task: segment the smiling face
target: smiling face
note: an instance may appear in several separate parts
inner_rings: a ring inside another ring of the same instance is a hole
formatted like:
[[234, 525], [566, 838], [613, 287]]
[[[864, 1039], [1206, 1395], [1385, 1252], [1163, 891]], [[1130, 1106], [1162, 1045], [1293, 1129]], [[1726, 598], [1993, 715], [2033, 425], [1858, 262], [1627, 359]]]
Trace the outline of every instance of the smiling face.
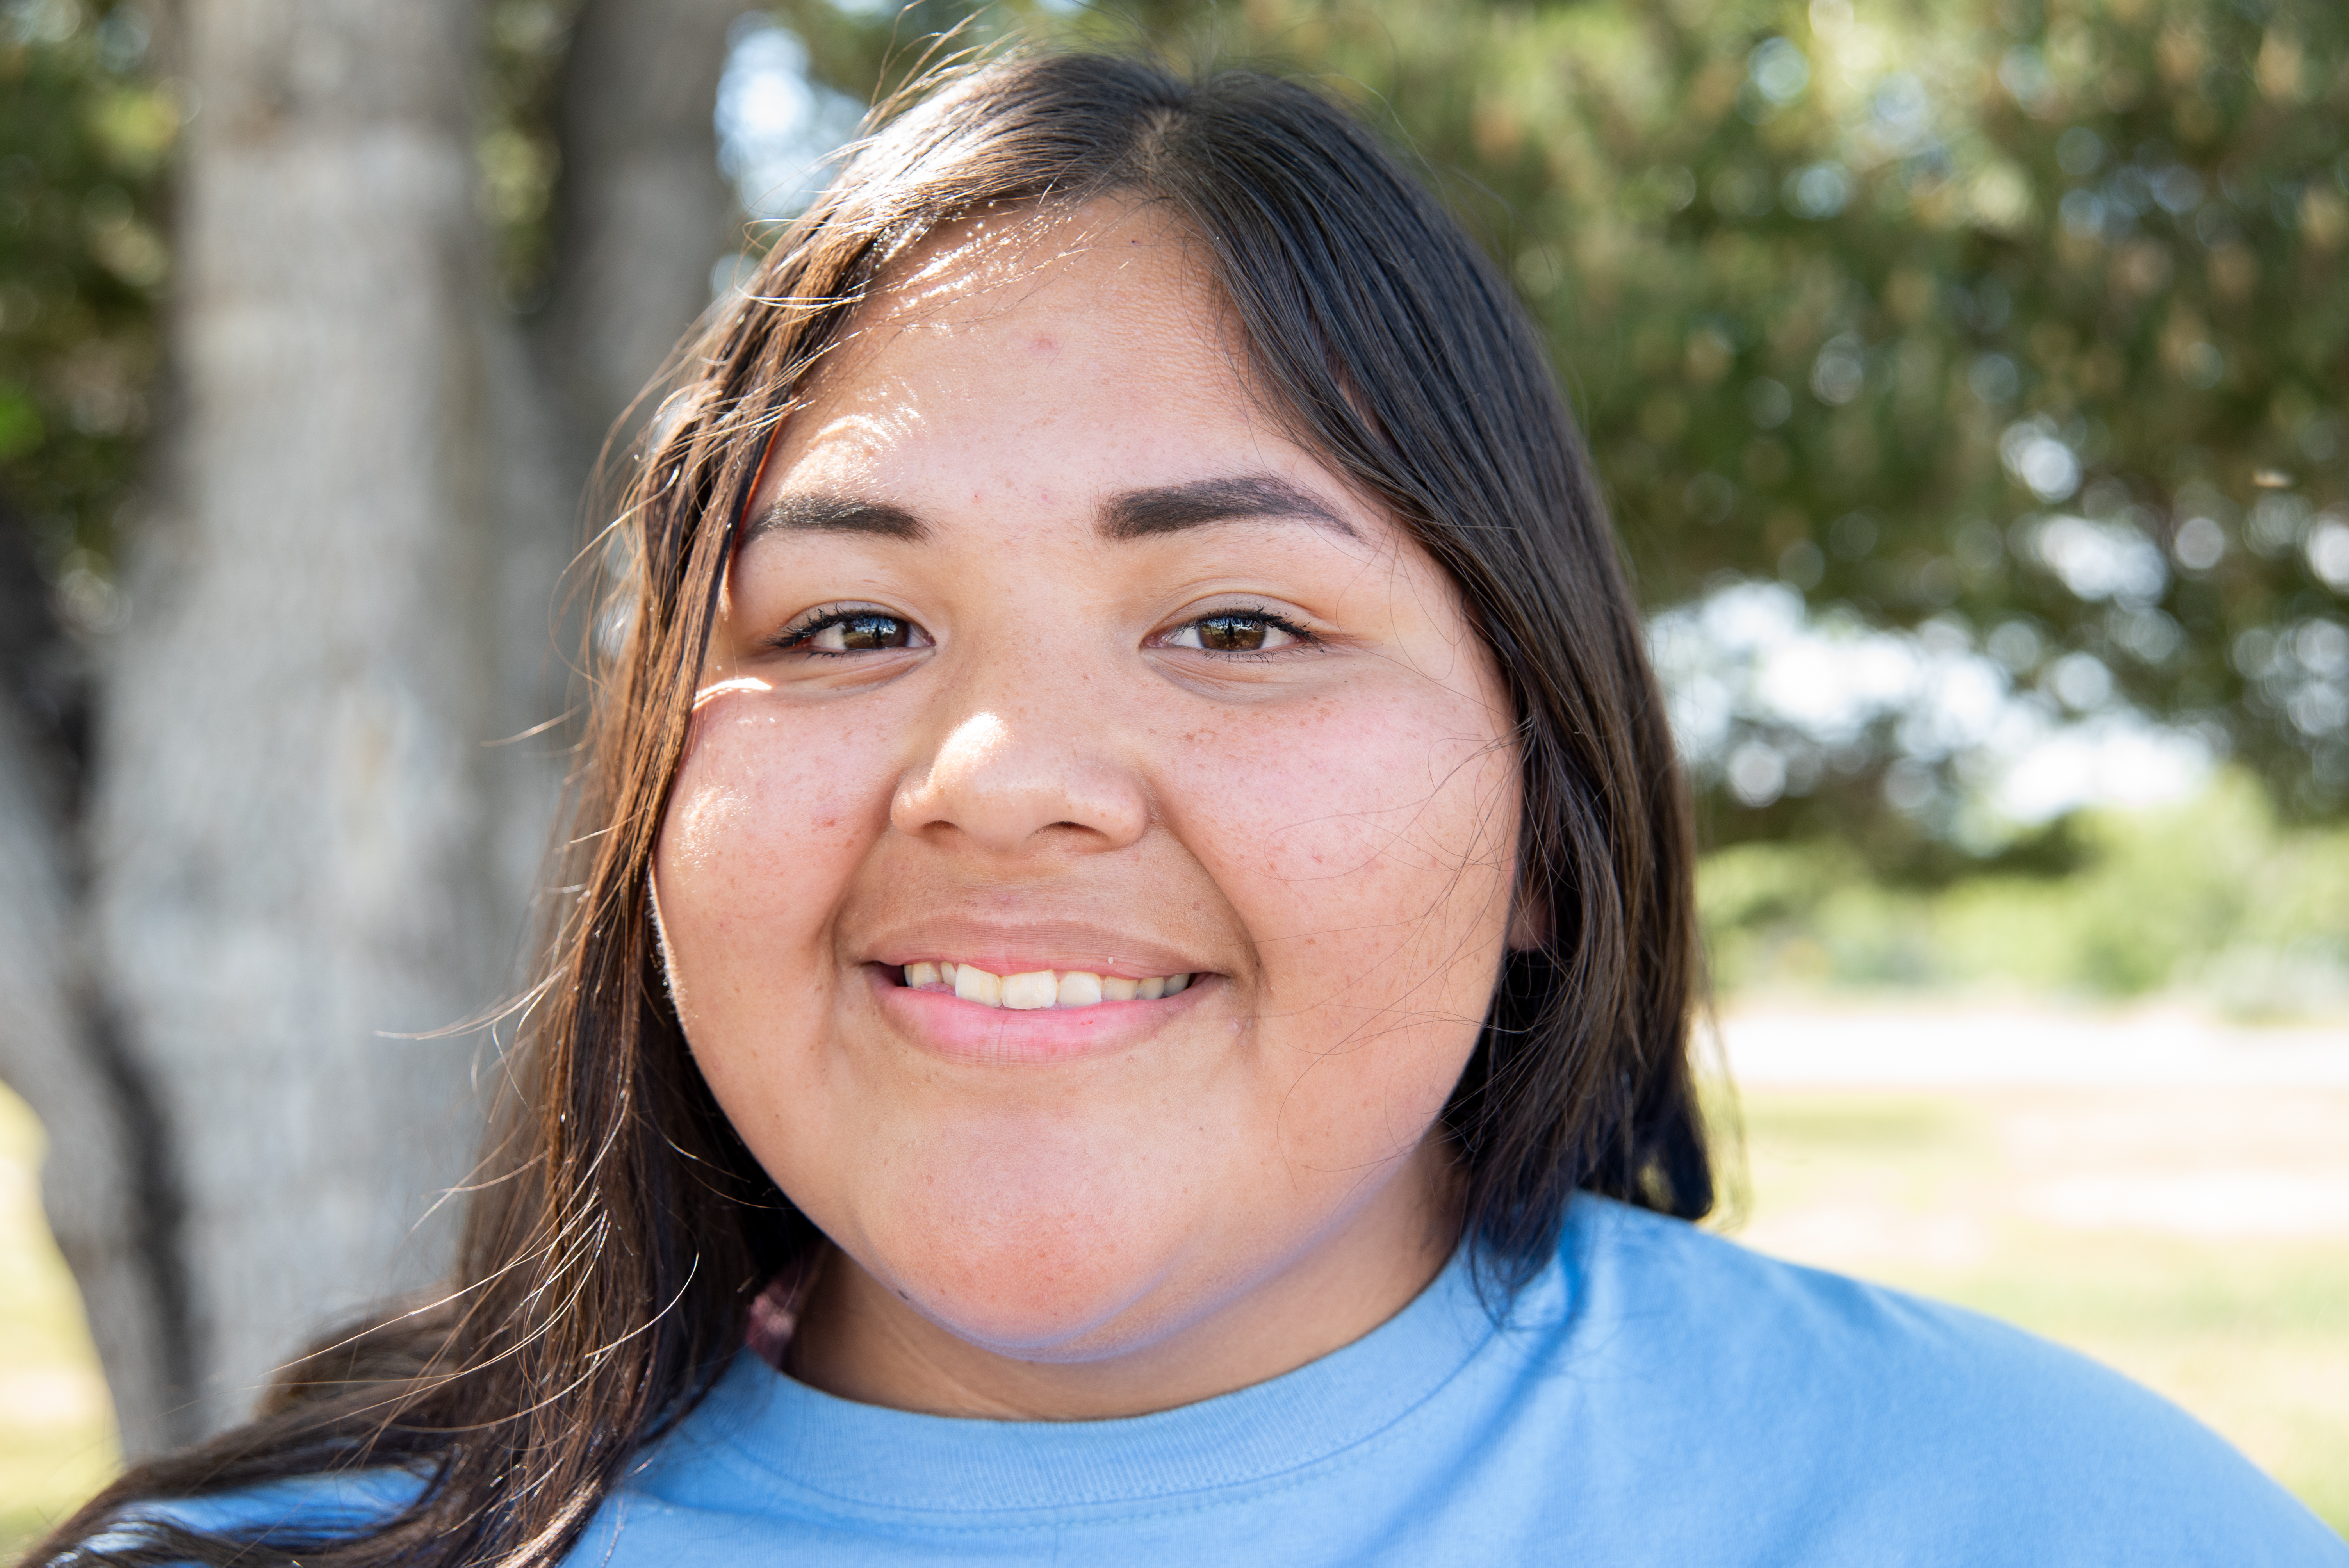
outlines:
[[1509, 699], [1444, 573], [1362, 494], [1280, 433], [1240, 378], [1246, 356], [1193, 244], [1154, 211], [1099, 204], [1057, 217], [967, 222], [904, 261], [824, 367], [772, 450], [729, 577], [690, 738], [657, 852], [657, 888], [676, 1003], [698, 1067], [752, 1154], [835, 1246], [792, 1351], [798, 1375], [852, 1398], [958, 1414], [1108, 1415], [1174, 1405], [1276, 1375], [1366, 1333], [1421, 1289], [1450, 1250], [1447, 1149], [1429, 1130], [1473, 1048], [1504, 954], [1519, 807]]

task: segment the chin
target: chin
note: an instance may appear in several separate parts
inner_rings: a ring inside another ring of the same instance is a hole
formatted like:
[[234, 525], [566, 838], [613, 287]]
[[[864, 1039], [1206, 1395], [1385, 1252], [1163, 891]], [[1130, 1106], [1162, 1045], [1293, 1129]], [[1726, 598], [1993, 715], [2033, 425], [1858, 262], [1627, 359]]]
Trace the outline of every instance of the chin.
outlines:
[[849, 1251], [876, 1282], [960, 1340], [1021, 1360], [1077, 1362], [1114, 1356], [1148, 1341], [1185, 1315], [1186, 1257], [1205, 1234], [1207, 1217], [1145, 1201], [1102, 1171], [1088, 1181], [1061, 1167], [1055, 1181], [1037, 1170], [973, 1169], [966, 1162], [948, 1181], [925, 1181], [920, 1171], [885, 1218], [868, 1212]]
[[[926, 1120], [868, 1141], [864, 1160], [848, 1161], [836, 1151], [788, 1174], [807, 1176], [805, 1209], [876, 1284], [962, 1341], [1022, 1360], [1080, 1361], [1116, 1356], [1182, 1326], [1217, 1293], [1218, 1263], [1247, 1254], [1263, 1219], [1245, 1200], [1216, 1204], [1211, 1197], [1232, 1187], [1212, 1177], [1234, 1162], [1225, 1137], [1155, 1139], [1149, 1114], [1040, 1117], [1023, 1108], [1019, 1113]], [[824, 1180], [847, 1165], [859, 1171], [855, 1182]]]
[[970, 1344], [1022, 1360], [1080, 1362], [1117, 1355], [1164, 1332], [1167, 1287], [1177, 1268], [1177, 1246], [1154, 1243], [1154, 1229], [1104, 1215], [997, 1212], [975, 1216], [968, 1212], [924, 1217], [860, 1260], [873, 1275], [936, 1325]]

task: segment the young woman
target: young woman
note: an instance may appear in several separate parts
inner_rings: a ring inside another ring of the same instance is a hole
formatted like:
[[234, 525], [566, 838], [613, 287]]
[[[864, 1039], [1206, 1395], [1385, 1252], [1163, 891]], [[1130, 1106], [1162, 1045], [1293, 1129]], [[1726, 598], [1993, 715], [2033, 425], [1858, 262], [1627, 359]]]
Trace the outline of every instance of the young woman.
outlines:
[[133, 1473], [59, 1533], [56, 1561], [371, 1563], [2343, 1563], [2342, 1543], [2220, 1441], [2161, 1402], [2070, 1356], [1964, 1314], [1756, 1257], [1692, 1228], [1713, 1195], [1687, 1050], [1697, 971], [1684, 794], [1610, 533], [1537, 340], [1490, 265], [1355, 123], [1304, 88], [1243, 74], [1191, 84], [1132, 61], [1065, 56], [995, 64], [948, 85], [881, 131], [710, 332], [656, 425], [626, 517], [625, 636], [601, 683], [577, 874], [453, 1293], [314, 1354], [244, 1429]]

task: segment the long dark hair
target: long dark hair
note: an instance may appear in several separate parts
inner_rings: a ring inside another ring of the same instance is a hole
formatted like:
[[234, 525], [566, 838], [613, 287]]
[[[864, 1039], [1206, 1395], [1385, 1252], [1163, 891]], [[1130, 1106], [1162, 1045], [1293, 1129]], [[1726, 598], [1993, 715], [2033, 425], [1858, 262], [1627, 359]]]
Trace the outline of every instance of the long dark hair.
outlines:
[[1509, 958], [1477, 1048], [1444, 1114], [1464, 1171], [1464, 1231], [1483, 1279], [1501, 1297], [1545, 1264], [1577, 1189], [1692, 1218], [1711, 1209], [1713, 1185], [1688, 1059], [1697, 970], [1688, 805], [1609, 524], [1542, 346], [1512, 292], [1465, 234], [1353, 118], [1301, 84], [1239, 71], [1189, 80], [1137, 59], [1065, 54], [1005, 59], [953, 74], [883, 122], [823, 197], [782, 236], [749, 293], [713, 318], [637, 454], [613, 551], [622, 559], [576, 799], [574, 886], [532, 998], [449, 1295], [381, 1315], [293, 1367], [250, 1426], [132, 1470], [61, 1529], [33, 1560], [62, 1558], [137, 1502], [221, 1492], [279, 1477], [370, 1465], [407, 1465], [425, 1480], [416, 1503], [364, 1536], [234, 1542], [154, 1526], [106, 1535], [104, 1561], [537, 1564], [566, 1551], [631, 1454], [688, 1410], [739, 1345], [760, 1289], [821, 1242], [737, 1139], [698, 1073], [665, 993], [650, 924], [647, 876], [738, 520], [764, 449], [808, 373], [895, 259], [935, 228], [983, 209], [1070, 204], [1112, 193], [1158, 204], [1206, 245], [1270, 402], [1295, 438], [1371, 494], [1450, 573], [1514, 696], [1524, 779], [1520, 891], [1541, 944]]

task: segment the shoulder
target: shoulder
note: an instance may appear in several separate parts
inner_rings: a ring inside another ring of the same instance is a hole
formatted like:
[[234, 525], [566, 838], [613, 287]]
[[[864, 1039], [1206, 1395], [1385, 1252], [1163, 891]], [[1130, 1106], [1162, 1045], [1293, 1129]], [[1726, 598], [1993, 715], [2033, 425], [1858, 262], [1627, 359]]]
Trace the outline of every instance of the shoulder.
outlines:
[[415, 1501], [426, 1484], [422, 1477], [406, 1469], [381, 1467], [298, 1475], [198, 1497], [151, 1500], [132, 1504], [117, 1513], [104, 1530], [83, 1543], [83, 1552], [98, 1553], [152, 1553], [173, 1529], [295, 1552], [361, 1534], [380, 1527]]
[[2174, 1406], [2084, 1357], [1978, 1313], [1762, 1254], [1689, 1224], [1603, 1200], [1579, 1199], [1560, 1254], [1578, 1334], [1588, 1348], [1639, 1359], [1661, 1354], [1705, 1383], [1708, 1407], [1718, 1413], [1764, 1416], [1775, 1425], [1824, 1418], [1880, 1429], [1915, 1426], [1950, 1433], [1954, 1441], [1989, 1429], [2014, 1440], [2036, 1432], [2075, 1435], [2089, 1426], [2154, 1446], [2178, 1444], [2199, 1452], [2219, 1441]]
[[1789, 1527], [1981, 1536], [1983, 1561], [2004, 1561], [2020, 1542], [2107, 1553], [2122, 1542], [2145, 1542], [2149, 1563], [2349, 1563], [2349, 1547], [2224, 1441], [2168, 1401], [2083, 1357], [1975, 1313], [1761, 1255], [1692, 1226], [1601, 1200], [1578, 1198], [1560, 1251], [1562, 1315], [1548, 1339], [1558, 1373], [1610, 1406], [1608, 1423], [1645, 1457], [1765, 1513], [1789, 1506], [1801, 1515]]

